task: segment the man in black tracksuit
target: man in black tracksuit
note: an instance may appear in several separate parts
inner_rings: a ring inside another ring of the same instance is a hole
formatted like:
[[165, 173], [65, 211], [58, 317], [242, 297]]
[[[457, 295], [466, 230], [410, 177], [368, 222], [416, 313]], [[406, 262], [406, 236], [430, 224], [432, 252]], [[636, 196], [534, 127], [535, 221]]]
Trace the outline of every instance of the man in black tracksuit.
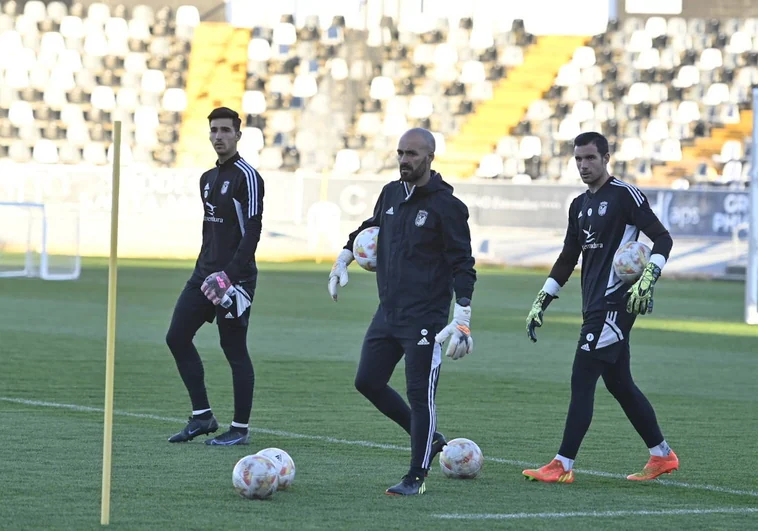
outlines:
[[[424, 479], [432, 461], [446, 443], [443, 436], [436, 431], [435, 397], [441, 362], [441, 344], [450, 337], [446, 356], [457, 359], [472, 351], [473, 345], [469, 330], [471, 309], [470, 304], [476, 277], [471, 247], [467, 207], [452, 194], [453, 188], [431, 169], [435, 146], [434, 137], [425, 129], [411, 129], [400, 138], [397, 152], [401, 178], [384, 186], [372, 216], [350, 235], [330, 274], [329, 293], [337, 301], [337, 284], [344, 286], [348, 280], [347, 267], [354, 259], [352, 249], [356, 236], [367, 227], [379, 227], [376, 274], [380, 303], [365, 337], [355, 383], [356, 388], [382, 412], [411, 435], [411, 468], [401, 482], [386, 490], [387, 494], [398, 495], [422, 494], [425, 490]], [[388, 386], [393, 370], [405, 353], [406, 363], [406, 382], [409, 407], [395, 390]], [[457, 299], [452, 322], [447, 324], [453, 291]]]
[[218, 423], [211, 409], [205, 387], [203, 365], [192, 338], [201, 326], [216, 319], [222, 348], [232, 370], [234, 397], [234, 417], [229, 430], [205, 442], [210, 445], [227, 445], [249, 444], [248, 424], [252, 406], [254, 379], [254, 370], [246, 345], [249, 316], [257, 279], [255, 253], [261, 235], [264, 189], [262, 178], [237, 152], [241, 121], [236, 111], [223, 107], [214, 110], [209, 116], [210, 138], [218, 157], [216, 166], [201, 176], [199, 190], [204, 212], [201, 249], [193, 273], [177, 301], [166, 340], [191, 399], [192, 415], [183, 430], [169, 438], [169, 442], [186, 442], [197, 436], [217, 432]]

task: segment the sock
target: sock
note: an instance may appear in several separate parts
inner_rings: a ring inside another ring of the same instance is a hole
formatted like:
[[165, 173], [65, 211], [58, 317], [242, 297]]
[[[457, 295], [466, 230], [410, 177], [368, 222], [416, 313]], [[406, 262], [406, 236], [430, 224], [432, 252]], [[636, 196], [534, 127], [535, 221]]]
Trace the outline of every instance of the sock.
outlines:
[[235, 422], [232, 422], [231, 425], [230, 430], [233, 431], [238, 431], [244, 433], [248, 431], [248, 424], [243, 424]]
[[203, 410], [193, 410], [192, 413], [193, 417], [203, 420], [209, 420], [212, 416], [212, 410], [210, 409], [205, 409]]
[[557, 454], [555, 458], [555, 459], [560, 461], [562, 463], [563, 467], [566, 472], [570, 471], [572, 468], [574, 463], [574, 459], [570, 459], [563, 456], [559, 454]]
[[415, 478], [419, 478], [423, 481], [425, 475], [425, 471], [423, 468], [419, 468], [411, 467], [409, 472], [409, 476], [410, 475]]
[[669, 455], [672, 450], [664, 439], [661, 443], [653, 447], [649, 448], [650, 455], [652, 456], [665, 457]]

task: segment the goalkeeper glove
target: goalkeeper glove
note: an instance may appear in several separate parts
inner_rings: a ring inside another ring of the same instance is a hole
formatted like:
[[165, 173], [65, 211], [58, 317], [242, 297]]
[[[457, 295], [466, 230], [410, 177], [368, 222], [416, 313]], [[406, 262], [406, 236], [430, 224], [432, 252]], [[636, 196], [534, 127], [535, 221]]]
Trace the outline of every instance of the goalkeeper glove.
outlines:
[[204, 281], [201, 287], [201, 290], [206, 297], [215, 305], [220, 304], [232, 285], [228, 275], [223, 271], [210, 274]]
[[446, 356], [454, 360], [461, 358], [473, 351], [473, 340], [470, 334], [470, 327], [471, 309], [470, 305], [462, 306], [456, 302], [452, 321], [435, 336], [435, 343], [442, 344], [446, 339], [450, 338], [446, 353]]
[[536, 330], [535, 329], [542, 326], [543, 322], [543, 314], [552, 300], [558, 298], [547, 293], [541, 289], [533, 303], [526, 320], [526, 328], [529, 339], [533, 342], [537, 342]]
[[341, 287], [344, 287], [348, 282], [348, 278], [347, 267], [354, 259], [353, 253], [347, 249], [343, 249], [332, 267], [329, 277], [328, 290], [332, 298], [335, 302], [338, 300], [337, 289], [338, 282]]
[[653, 296], [654, 286], [661, 274], [661, 268], [650, 261], [645, 267], [641, 276], [637, 282], [628, 290], [629, 296], [627, 303], [627, 312], [634, 314], [641, 314], [652, 313], [653, 309]]

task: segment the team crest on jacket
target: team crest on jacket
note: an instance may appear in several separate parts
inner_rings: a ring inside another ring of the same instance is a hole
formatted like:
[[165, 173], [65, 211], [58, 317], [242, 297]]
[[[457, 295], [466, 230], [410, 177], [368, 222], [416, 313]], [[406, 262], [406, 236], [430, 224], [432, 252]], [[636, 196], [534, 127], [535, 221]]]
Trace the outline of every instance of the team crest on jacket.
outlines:
[[221, 193], [222, 195], [226, 194], [227, 191], [230, 183], [230, 181], [224, 181], [224, 182], [221, 189]]
[[599, 205], [598, 210], [598, 215], [603, 217], [606, 213], [608, 204], [606, 201], [602, 201]]
[[415, 225], [419, 227], [423, 226], [424, 225], [426, 221], [428, 216], [428, 212], [424, 210], [419, 210], [415, 219]]

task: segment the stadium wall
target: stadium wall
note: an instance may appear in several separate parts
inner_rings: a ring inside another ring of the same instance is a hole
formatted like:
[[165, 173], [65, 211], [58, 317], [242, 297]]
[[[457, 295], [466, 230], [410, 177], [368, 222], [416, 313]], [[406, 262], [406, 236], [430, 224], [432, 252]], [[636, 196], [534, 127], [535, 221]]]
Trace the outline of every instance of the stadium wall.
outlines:
[[[343, 245], [347, 234], [372, 213], [375, 200], [386, 180], [368, 177], [339, 178], [314, 173], [265, 173], [264, 234], [258, 252], [260, 259], [279, 261], [299, 259], [330, 259]], [[561, 248], [568, 206], [573, 198], [585, 190], [582, 186], [550, 185], [522, 185], [486, 180], [453, 181], [457, 195], [469, 207], [474, 249], [479, 261], [508, 265], [549, 267]], [[197, 184], [201, 169], [126, 168], [122, 171], [120, 203], [120, 256], [127, 257], [168, 258], [195, 258], [199, 249], [203, 208]], [[745, 260], [749, 199], [747, 192], [644, 189], [652, 206], [677, 241], [672, 258], [676, 272], [709, 276], [724, 276], [735, 263]], [[0, 173], [0, 202], [41, 202], [54, 211], [77, 211], [81, 222], [81, 254], [92, 256], [108, 255], [111, 193], [109, 168], [24, 165], [10, 167]], [[5, 235], [13, 228], [0, 226], [0, 249]], [[57, 242], [50, 242], [53, 253]]]

